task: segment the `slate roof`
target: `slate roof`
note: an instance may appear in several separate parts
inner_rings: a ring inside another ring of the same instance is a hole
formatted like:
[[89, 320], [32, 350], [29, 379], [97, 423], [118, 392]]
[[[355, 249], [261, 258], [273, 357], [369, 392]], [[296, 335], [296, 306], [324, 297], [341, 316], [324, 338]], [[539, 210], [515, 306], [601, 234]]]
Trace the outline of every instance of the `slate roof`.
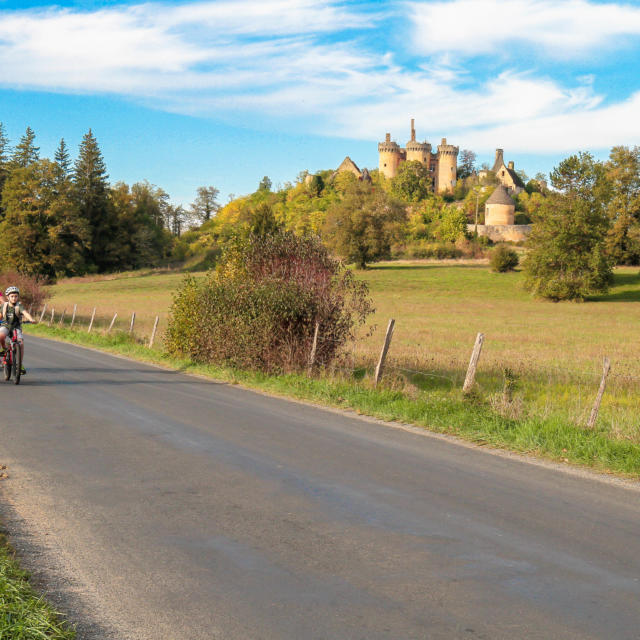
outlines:
[[493, 204], [508, 205], [515, 206], [515, 203], [512, 198], [508, 194], [506, 189], [503, 185], [499, 185], [485, 203], [488, 205]]

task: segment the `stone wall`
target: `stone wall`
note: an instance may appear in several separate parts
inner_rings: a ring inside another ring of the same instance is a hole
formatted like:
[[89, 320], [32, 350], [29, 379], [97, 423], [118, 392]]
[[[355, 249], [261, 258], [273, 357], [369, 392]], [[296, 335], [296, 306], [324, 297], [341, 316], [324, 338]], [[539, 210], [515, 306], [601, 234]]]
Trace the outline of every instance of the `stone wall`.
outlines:
[[[494, 242], [520, 242], [526, 240], [532, 229], [531, 225], [479, 225], [477, 227], [478, 235], [487, 237]], [[475, 229], [475, 224], [468, 224], [467, 227], [469, 233], [473, 234]]]

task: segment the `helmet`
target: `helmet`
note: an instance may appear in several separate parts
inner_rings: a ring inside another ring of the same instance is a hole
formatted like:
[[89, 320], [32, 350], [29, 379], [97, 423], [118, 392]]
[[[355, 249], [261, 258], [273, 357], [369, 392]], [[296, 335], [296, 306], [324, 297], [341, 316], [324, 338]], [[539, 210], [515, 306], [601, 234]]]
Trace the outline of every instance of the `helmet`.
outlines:
[[15, 286], [9, 286], [5, 291], [5, 295], [8, 296], [13, 293], [15, 293], [19, 294], [19, 288]]

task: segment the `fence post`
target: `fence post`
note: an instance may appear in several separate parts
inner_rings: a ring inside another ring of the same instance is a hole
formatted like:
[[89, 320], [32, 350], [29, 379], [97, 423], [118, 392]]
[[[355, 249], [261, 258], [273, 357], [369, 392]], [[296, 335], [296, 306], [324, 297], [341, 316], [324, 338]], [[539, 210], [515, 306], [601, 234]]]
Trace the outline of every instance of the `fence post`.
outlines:
[[587, 424], [587, 428], [594, 428], [598, 415], [600, 406], [606, 385], [606, 381], [611, 368], [609, 358], [604, 356], [603, 365], [603, 373], [598, 392]]
[[319, 331], [319, 323], [316, 321], [315, 326], [314, 335], [309, 359], [308, 368], [308, 373], [311, 374], [315, 361], [317, 348], [317, 344]]
[[53, 307], [52, 306], [50, 319], [48, 325], [49, 326], [51, 326], [53, 324], [54, 318], [54, 313], [55, 311]]
[[159, 316], [156, 316], [152, 332], [149, 343], [149, 348], [152, 348], [154, 341], [158, 324], [159, 320]]
[[109, 334], [113, 327], [118, 314], [117, 315], [117, 311], [114, 315], [107, 331]]
[[47, 305], [46, 302], [43, 308], [39, 319], [39, 323], [41, 323], [43, 320], [43, 318], [47, 308]]
[[77, 309], [77, 304], [74, 304], [72, 317], [70, 325], [70, 328], [74, 328], [73, 327], [75, 321]]
[[62, 327], [66, 313], [66, 308], [64, 308], [59, 321], [59, 326]]
[[391, 341], [393, 333], [395, 320], [390, 318], [386, 333], [384, 344], [380, 354], [379, 360], [375, 372], [375, 386], [377, 386], [382, 375], [385, 361], [387, 354]]
[[481, 352], [484, 340], [484, 333], [478, 333], [476, 339], [470, 361], [463, 387], [463, 393], [468, 393], [474, 385], [477, 366]]
[[135, 320], [136, 315], [134, 310], [134, 312], [132, 312], [130, 327], [129, 332], [130, 334], [133, 333], [134, 326]]
[[95, 317], [96, 311], [96, 307], [94, 307], [92, 313], [92, 314], [88, 328], [88, 333], [90, 333], [92, 328]]

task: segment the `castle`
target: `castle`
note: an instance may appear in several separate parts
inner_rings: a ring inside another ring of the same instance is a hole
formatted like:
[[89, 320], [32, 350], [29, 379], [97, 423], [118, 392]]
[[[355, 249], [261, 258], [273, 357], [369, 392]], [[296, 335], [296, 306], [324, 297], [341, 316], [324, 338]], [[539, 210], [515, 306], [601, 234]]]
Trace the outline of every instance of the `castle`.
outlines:
[[379, 171], [389, 179], [396, 176], [401, 162], [418, 161], [429, 169], [433, 181], [434, 191], [439, 194], [453, 191], [457, 178], [457, 159], [459, 151], [458, 147], [448, 144], [446, 138], [442, 139], [441, 143], [437, 148], [437, 153], [432, 153], [432, 145], [425, 141], [419, 143], [416, 139], [414, 119], [411, 119], [411, 136], [405, 148], [400, 148], [396, 142], [391, 140], [390, 133], [386, 133], [385, 141], [378, 144], [379, 162]]

